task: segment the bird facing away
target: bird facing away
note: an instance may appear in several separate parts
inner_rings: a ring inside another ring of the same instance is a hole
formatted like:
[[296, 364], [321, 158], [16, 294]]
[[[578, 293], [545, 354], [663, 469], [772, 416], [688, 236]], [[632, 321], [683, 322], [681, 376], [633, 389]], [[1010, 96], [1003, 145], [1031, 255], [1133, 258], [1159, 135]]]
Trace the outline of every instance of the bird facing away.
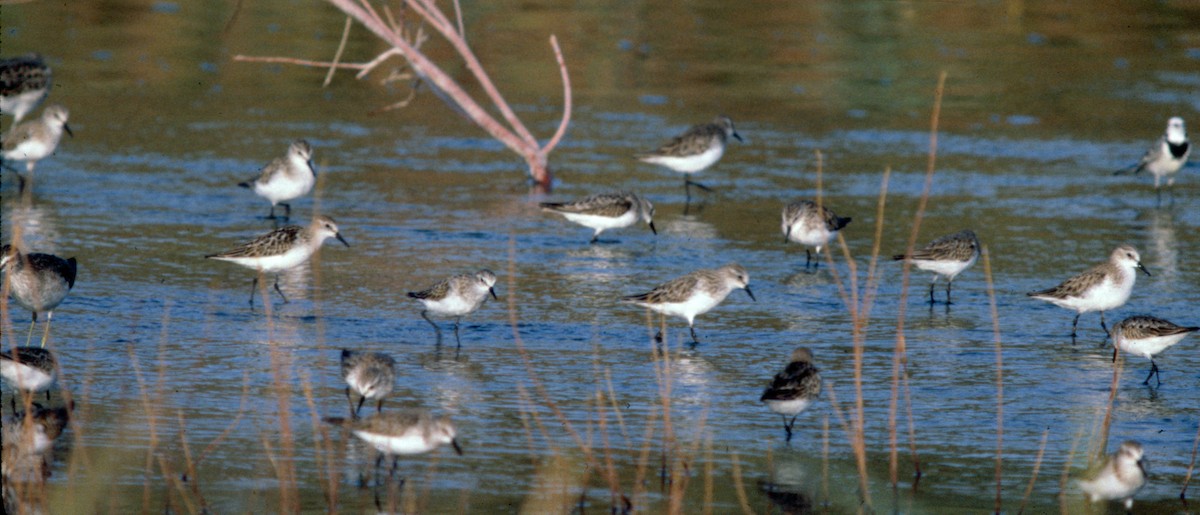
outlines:
[[41, 344], [44, 348], [49, 332], [53, 312], [63, 301], [75, 283], [77, 271], [77, 262], [75, 258], [64, 259], [54, 255], [41, 253], [22, 253], [15, 246], [7, 244], [0, 248], [0, 270], [8, 274], [10, 282], [10, 293], [15, 303], [32, 312], [32, 318], [26, 345], [28, 345], [39, 313], [46, 313], [45, 330]]
[[[814, 247], [817, 253], [834, 238], [839, 231], [852, 221], [851, 217], [840, 218], [831, 210], [823, 206], [819, 206], [811, 201], [803, 200], [790, 203], [784, 207], [782, 214], [782, 230], [785, 236], [785, 242], [790, 241], [796, 242], [805, 246], [806, 254], [805, 270], [808, 270], [812, 261], [812, 254], [807, 247]], [[819, 268], [819, 259], [816, 266]]]
[[498, 301], [494, 288], [497, 279], [494, 273], [486, 269], [473, 274], [458, 274], [443, 280], [428, 289], [406, 293], [410, 297], [416, 299], [422, 303], [425, 309], [420, 314], [435, 329], [438, 344], [441, 344], [441, 331], [437, 324], [428, 315], [455, 317], [454, 327], [457, 346], [461, 346], [459, 327], [462, 317], [475, 311], [483, 304], [489, 294]]
[[968, 229], [937, 238], [921, 249], [914, 250], [911, 256], [900, 254], [893, 257], [894, 261], [908, 260], [919, 269], [934, 272], [929, 291], [930, 304], [934, 303], [934, 287], [939, 277], [946, 277], [946, 304], [951, 304], [951, 288], [953, 280], [962, 272], [975, 264], [980, 254], [980, 244], [974, 232]]
[[1114, 347], [1113, 362], [1119, 349], [1131, 354], [1144, 357], [1152, 361], [1152, 369], [1143, 384], [1147, 386], [1150, 377], [1156, 377], [1157, 385], [1161, 385], [1161, 377], [1153, 357], [1177, 343], [1193, 332], [1200, 331], [1200, 327], [1183, 327], [1163, 319], [1151, 316], [1138, 315], [1126, 318], [1113, 326], [1112, 331]]
[[821, 379], [819, 371], [813, 364], [813, 356], [809, 348], [799, 347], [793, 351], [789, 363], [784, 370], [775, 375], [773, 380], [760, 397], [760, 401], [765, 403], [770, 410], [782, 416], [786, 435], [786, 441], [790, 442], [793, 433], [792, 429], [798, 415], [805, 410], [818, 398], [821, 391]]
[[276, 158], [263, 167], [258, 177], [238, 184], [244, 188], [253, 189], [256, 194], [271, 202], [271, 209], [268, 219], [276, 219], [274, 210], [277, 203], [285, 208], [284, 220], [290, 218], [290, 205], [286, 202], [308, 194], [316, 183], [316, 173], [312, 163], [312, 149], [307, 141], [301, 139], [293, 142], [289, 147], [287, 154], [283, 157]]
[[61, 434], [69, 422], [70, 418], [70, 411], [67, 407], [45, 408], [37, 403], [33, 403], [31, 412], [17, 412], [6, 420], [3, 426], [3, 445], [6, 459], [11, 447], [14, 452], [30, 454], [39, 454], [49, 450], [53, 443]]
[[50, 68], [38, 54], [28, 54], [27, 55], [0, 60], [0, 113], [14, 116], [13, 124], [17, 124], [31, 111], [47, 97], [52, 83], [52, 73]]
[[[276, 229], [251, 241], [224, 252], [205, 256], [205, 258], [227, 261], [265, 273], [277, 273], [303, 264], [318, 250], [327, 238], [334, 237], [348, 248], [350, 244], [341, 236], [334, 220], [328, 216], [317, 215], [307, 227], [291, 225]], [[258, 275], [253, 280], [249, 304], [253, 307], [254, 293], [258, 283]], [[287, 298], [279, 288], [276, 274], [274, 288], [286, 304]]]
[[728, 138], [732, 137], [742, 142], [742, 137], [737, 133], [730, 117], [721, 115], [716, 117], [711, 123], [695, 125], [655, 150], [635, 155], [640, 161], [663, 166], [684, 174], [685, 182], [685, 192], [690, 203], [690, 186], [694, 185], [706, 191], [713, 191], [707, 186], [691, 181], [690, 175], [701, 171], [716, 163], [723, 156]]
[[349, 421], [338, 418], [326, 418], [327, 422], [346, 427], [359, 438], [376, 448], [381, 453], [393, 456], [402, 455], [423, 454], [449, 443], [460, 456], [463, 452], [456, 439], [456, 429], [450, 418], [445, 416], [436, 418], [428, 410], [410, 409]]
[[[678, 316], [687, 320], [693, 343], [700, 343], [694, 329], [694, 318], [710, 310], [722, 302], [733, 289], [744, 289], [751, 300], [756, 300], [748, 285], [749, 279], [748, 271], [740, 265], [731, 263], [715, 269], [700, 269], [662, 284], [645, 293], [623, 297], [621, 301], [642, 306], [665, 315]], [[654, 338], [660, 343], [663, 337], [661, 329]]]
[[[30, 393], [44, 391], [48, 402], [49, 390], [55, 382], [57, 373], [57, 363], [54, 354], [45, 348], [27, 347], [16, 347], [8, 351], [0, 353], [0, 374], [14, 389]], [[9, 399], [14, 403], [13, 411], [15, 411], [15, 395]]]
[[18, 174], [22, 190], [27, 180], [32, 180], [35, 166], [38, 161], [47, 157], [55, 151], [61, 139], [63, 132], [74, 136], [67, 123], [69, 112], [67, 108], [58, 104], [51, 104], [46, 107], [39, 118], [21, 123], [12, 128], [4, 137], [0, 154], [5, 161], [25, 161], [27, 177]]
[[546, 211], [560, 214], [570, 221], [595, 230], [591, 243], [596, 244], [603, 230], [628, 227], [634, 224], [640, 219], [646, 223], [654, 234], [658, 234], [653, 222], [654, 208], [651, 202], [632, 192], [624, 191], [592, 195], [582, 199], [564, 203], [541, 203], [540, 207]]
[[1161, 203], [1161, 195], [1160, 184], [1163, 177], [1167, 177], [1167, 185], [1171, 192], [1173, 201], [1173, 186], [1175, 175], [1186, 163], [1190, 154], [1191, 147], [1186, 135], [1186, 131], [1183, 119], [1179, 117], [1171, 117], [1168, 122], [1165, 134], [1156, 141], [1144, 154], [1138, 164], [1130, 168], [1119, 170], [1114, 174], [1120, 174], [1128, 172], [1135, 174], [1147, 171], [1153, 175], [1155, 188], [1159, 203]]
[[1122, 443], [1119, 449], [1107, 458], [1101, 467], [1087, 479], [1079, 480], [1079, 485], [1090, 502], [1114, 500], [1122, 500], [1127, 511], [1132, 510], [1133, 496], [1146, 484], [1146, 474], [1143, 462], [1143, 447], [1139, 442], [1127, 441]]
[[[353, 418], [358, 418], [358, 413], [366, 399], [378, 399], [377, 412], [381, 412], [384, 398], [392, 392], [396, 378], [395, 363], [393, 358], [387, 354], [375, 352], [359, 352], [343, 349], [341, 353], [341, 371], [343, 379], [347, 384], [346, 396], [351, 408]], [[360, 402], [355, 406], [351, 399], [351, 389], [360, 396]]]
[[1136, 279], [1136, 271], [1140, 270], [1149, 276], [1150, 274], [1141, 263], [1138, 251], [1130, 245], [1120, 245], [1111, 252], [1108, 262], [1097, 265], [1086, 271], [1067, 280], [1061, 284], [1052, 288], [1028, 293], [1027, 295], [1077, 312], [1072, 328], [1072, 340], [1076, 337], [1077, 324], [1081, 314], [1099, 310], [1102, 327], [1107, 335], [1109, 331], [1104, 320], [1103, 312], [1122, 306], [1128, 300]]

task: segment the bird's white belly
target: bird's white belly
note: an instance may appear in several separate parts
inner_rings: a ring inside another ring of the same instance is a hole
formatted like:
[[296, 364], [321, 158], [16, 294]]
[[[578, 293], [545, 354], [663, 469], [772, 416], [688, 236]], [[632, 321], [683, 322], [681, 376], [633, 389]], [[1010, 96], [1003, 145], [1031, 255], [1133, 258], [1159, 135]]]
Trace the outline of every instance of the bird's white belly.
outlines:
[[4, 158], [10, 160], [25, 161], [42, 159], [48, 156], [57, 144], [56, 140], [53, 146], [40, 139], [29, 139], [20, 143], [12, 149], [4, 153]]
[[1119, 338], [1117, 342], [1117, 347], [1128, 353], [1149, 359], [1186, 337], [1190, 333], [1179, 333], [1181, 334], [1137, 339], [1138, 340], [1131, 340], [1123, 338]]
[[472, 302], [460, 295], [455, 295], [451, 294], [438, 301], [422, 300], [427, 309], [437, 315], [442, 316], [462, 316], [471, 313], [479, 306], [480, 302]]
[[305, 262], [311, 257], [312, 253], [306, 246], [297, 246], [282, 254], [272, 256], [254, 257], [223, 257], [218, 259], [232, 262], [249, 268], [256, 269], [271, 273], [292, 268]]
[[644, 306], [661, 313], [672, 316], [677, 316], [687, 319], [691, 323], [695, 316], [702, 314], [710, 310], [721, 302], [724, 297], [714, 297], [704, 292], [694, 294], [684, 301], [680, 302], [670, 302], [658, 304], [643, 304]]
[[54, 381], [54, 376], [46, 373], [43, 371], [23, 364], [19, 365], [14, 361], [4, 360], [0, 362], [0, 376], [2, 376], [18, 389], [37, 392], [43, 391], [50, 387]]
[[266, 183], [255, 183], [255, 193], [270, 201], [273, 205], [279, 202], [291, 200], [307, 194], [312, 188], [315, 182], [315, 178], [308, 174], [301, 174], [296, 177], [281, 175]]
[[913, 263], [918, 269], [931, 272], [952, 279], [976, 261], [972, 259], [968, 261], [944, 260], [914, 260]]
[[701, 171], [716, 163], [722, 156], [724, 151], [724, 145], [714, 144], [710, 148], [703, 152], [698, 154], [687, 156], [656, 156], [644, 158], [644, 161], [668, 167], [678, 172], [685, 173], [693, 173]]
[[795, 399], [791, 400], [767, 400], [765, 402], [770, 410], [776, 413], [794, 416], [802, 412], [808, 408], [811, 403], [811, 399]]
[[817, 247], [821, 247], [827, 244], [832, 238], [835, 233], [828, 230], [823, 223], [817, 224], [800, 223], [793, 226], [790, 233], [788, 233], [788, 239], [792, 241], [806, 246]]
[[637, 218], [636, 214], [634, 210], [630, 210], [618, 217], [611, 217], [577, 213], [562, 213], [565, 218], [570, 221], [593, 229], [604, 230], [608, 229], [628, 227], [636, 222]]
[[400, 436], [390, 436], [360, 431], [353, 431], [356, 435], [383, 453], [392, 455], [401, 454], [418, 454], [430, 451], [434, 446], [417, 432], [410, 431]]

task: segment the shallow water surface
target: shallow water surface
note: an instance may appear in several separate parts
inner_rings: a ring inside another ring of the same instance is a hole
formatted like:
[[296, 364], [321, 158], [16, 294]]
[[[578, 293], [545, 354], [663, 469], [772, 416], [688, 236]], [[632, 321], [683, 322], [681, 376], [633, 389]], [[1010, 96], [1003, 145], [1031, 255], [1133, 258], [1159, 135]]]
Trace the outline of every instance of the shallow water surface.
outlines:
[[[129, 1], [7, 5], [1, 13], [6, 55], [41, 51], [55, 68], [53, 101], [69, 105], [75, 137], [39, 165], [33, 193], [23, 198], [6, 172], [2, 189], [5, 242], [18, 233], [29, 248], [79, 258], [79, 283], [55, 315], [50, 345], [61, 355], [62, 385], [78, 403], [72, 427], [59, 444], [49, 480], [51, 511], [149, 511], [206, 506], [215, 512], [374, 508], [375, 491], [357, 486], [375, 459], [359, 442], [319, 419], [347, 414], [337, 361], [341, 347], [387, 352], [397, 358], [398, 386], [383, 408], [424, 407], [454, 416], [466, 454], [445, 450], [401, 461], [405, 490], [391, 495], [408, 511], [533, 511], [619, 507], [625, 495], [642, 511], [671, 510], [671, 488], [683, 488], [684, 509], [803, 511], [804, 506], [854, 512], [859, 476], [843, 419], [854, 411], [854, 321], [843, 293], [864, 296], [879, 223], [878, 287], [861, 333], [864, 434], [872, 504], [905, 512], [991, 510], [996, 494], [998, 341], [1003, 387], [1003, 510], [1015, 511], [1036, 468], [1029, 508], [1082, 510], [1082, 495], [1070, 483], [1060, 502], [1062, 472], [1081, 473], [1090, 455], [1130, 438], [1144, 443], [1153, 474], [1137, 505], [1175, 511], [1197, 432], [1200, 358], [1192, 338], [1159, 356], [1163, 386], [1144, 388], [1145, 359], [1122, 360], [1106, 443], [1102, 437], [1115, 366], [1095, 312], [1082, 316], [1078, 342], [1068, 337], [1072, 313], [1025, 296], [1102, 261], [1119, 242], [1135, 244], [1152, 276], [1141, 276], [1127, 306], [1106, 314], [1108, 324], [1144, 312], [1187, 325], [1197, 324], [1200, 184], [1193, 167], [1180, 172], [1172, 201], [1157, 207], [1149, 177], [1110, 175], [1135, 161], [1174, 114], [1198, 124], [1200, 10], [1187, 4], [1127, 2], [1112, 6], [861, 2], [636, 4], [500, 2], [464, 6], [468, 34], [482, 61], [533, 132], [548, 138], [560, 117], [561, 89], [546, 38], [556, 32], [571, 70], [575, 107], [568, 136], [550, 158], [558, 179], [551, 195], [529, 193], [522, 162], [424, 90], [408, 109], [369, 114], [407, 94], [408, 82], [383, 82], [384, 69], [359, 82], [343, 71], [323, 90], [324, 70], [231, 61], [236, 53], [326, 59], [336, 50], [344, 18], [326, 5], [284, 1], [246, 3], [236, 17], [225, 7]], [[320, 183], [312, 196], [293, 202], [293, 221], [305, 224], [314, 211], [335, 217], [351, 248], [332, 242], [310, 263], [279, 278], [290, 303], [249, 309], [251, 271], [202, 258], [272, 229], [265, 201], [236, 186], [298, 138], [312, 142]], [[942, 70], [947, 76], [933, 180], [917, 243], [971, 226], [989, 250], [995, 317], [982, 261], [955, 281], [953, 306], [925, 303], [928, 276], [914, 271], [905, 290], [901, 265], [887, 259], [906, 247], [924, 188], [934, 87]], [[692, 270], [729, 262], [747, 267], [757, 302], [738, 291], [695, 323], [703, 344], [691, 347], [683, 321], [666, 321], [670, 360], [652, 350], [658, 318], [616, 300]], [[686, 206], [680, 176], [630, 157], [719, 112], [729, 114], [747, 139], [697, 179], [717, 190]], [[405, 293], [480, 267], [497, 272], [499, 298], [464, 320], [459, 350], [446, 320], [442, 346]], [[590, 231], [538, 210], [537, 202], [632, 188], [655, 202], [657, 237], [643, 225], [604, 234], [604, 243], [589, 246]], [[803, 248], [781, 242], [781, 206], [818, 193], [818, 149], [822, 201], [853, 221], [842, 234], [853, 268], [838, 245], [816, 273], [803, 272]], [[784, 446], [780, 419], [757, 402], [762, 389], [798, 344], [811, 347], [826, 382], [822, 400], [799, 418], [793, 443]], [[888, 469], [894, 352], [901, 319], [908, 350], [896, 419], [900, 489], [892, 495]], [[364, 62], [383, 49], [356, 25], [344, 59]], [[29, 314], [13, 309], [5, 320], [5, 342], [22, 342]], [[434, 37], [428, 52], [449, 61], [450, 49]], [[883, 220], [877, 208], [887, 169]], [[924, 474], [913, 488], [914, 457]]]

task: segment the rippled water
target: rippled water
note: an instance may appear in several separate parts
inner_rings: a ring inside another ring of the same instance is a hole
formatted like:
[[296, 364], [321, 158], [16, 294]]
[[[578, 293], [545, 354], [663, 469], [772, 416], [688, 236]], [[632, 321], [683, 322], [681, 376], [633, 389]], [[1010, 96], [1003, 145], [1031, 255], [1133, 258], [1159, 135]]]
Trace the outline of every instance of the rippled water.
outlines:
[[[1030, 506], [1053, 509], [1065, 466], [1079, 473], [1096, 446], [1114, 372], [1095, 313], [1082, 317], [1079, 342], [1069, 341], [1070, 312], [1024, 297], [1101, 261], [1121, 241], [1136, 245], [1153, 276], [1140, 278], [1128, 305], [1107, 315], [1110, 324], [1138, 312], [1196, 325], [1199, 181], [1193, 167], [1180, 172], [1173, 205], [1156, 208], [1149, 177], [1111, 177], [1111, 171], [1134, 162], [1174, 114], [1196, 123], [1200, 10], [1175, 4], [1069, 5], [814, 2], [791, 6], [707, 2], [678, 5], [526, 2], [466, 6], [468, 32], [486, 66], [534, 132], [547, 137], [558, 122], [561, 93], [546, 36], [557, 32], [572, 71], [576, 109], [567, 138], [552, 157], [558, 185], [548, 198], [567, 199], [614, 188], [634, 188], [656, 204], [657, 238], [644, 225], [605, 234], [607, 242], [588, 246], [590, 231], [538, 210], [525, 182], [522, 162], [425, 92], [412, 107], [384, 115], [366, 113], [407, 94], [405, 83], [356, 82], [345, 72], [322, 90], [323, 70], [231, 62], [234, 53], [328, 59], [344, 20], [325, 5], [250, 1], [231, 24], [231, 11], [167, 2], [77, 2], [67, 6], [34, 3], [3, 8], [4, 55], [39, 50], [56, 68], [52, 101], [69, 105], [76, 135], [39, 166], [35, 192], [23, 201], [7, 172], [2, 191], [5, 240], [18, 228], [30, 248], [79, 258], [79, 283], [55, 316], [52, 341], [78, 409], [50, 478], [53, 511], [157, 509], [201, 498], [216, 512], [278, 510], [277, 457], [291, 453], [304, 509], [373, 507], [373, 493], [355, 484], [373, 458], [317, 419], [346, 414], [337, 360], [341, 347], [389, 352], [398, 360], [398, 389], [385, 407], [424, 406], [454, 416], [467, 454], [404, 459], [408, 499], [429, 511], [537, 511], [557, 482], [587, 481], [589, 508], [608, 508], [608, 481], [588, 466], [573, 431], [604, 460], [611, 449], [624, 494], [632, 496], [642, 449], [649, 444], [647, 511], [668, 509], [658, 476], [662, 445], [661, 386], [670, 384], [672, 430], [693, 456], [686, 503], [699, 507], [711, 476], [716, 511], [738, 510], [740, 488], [755, 512], [797, 490], [820, 504], [827, 482], [834, 511], [855, 510], [857, 471], [832, 398], [848, 410], [854, 398], [851, 317], [830, 267], [806, 275], [800, 247], [782, 243], [778, 213], [785, 202], [816, 195], [816, 149], [822, 152], [824, 202], [854, 222], [842, 233], [863, 281], [872, 249], [883, 170], [890, 169], [880, 255], [903, 252], [924, 182], [934, 84], [947, 71], [936, 172], [918, 241], [973, 227], [990, 253], [1004, 369], [1004, 507], [1014, 512], [1032, 471], [1043, 433], [1049, 435]], [[863, 390], [873, 502], [904, 511], [991, 509], [996, 441], [996, 340], [982, 262], [958, 278], [952, 307], [924, 304], [927, 276], [914, 273], [904, 306], [900, 266], [880, 261], [880, 286], [864, 333]], [[292, 303], [275, 302], [270, 316], [246, 307], [250, 272], [201, 257], [270, 230], [265, 202], [235, 185], [302, 136], [313, 144], [321, 181], [315, 196], [293, 203], [296, 222], [317, 210], [336, 218], [352, 248], [333, 245], [279, 281]], [[1156, 390], [1140, 385], [1149, 364], [1133, 357], [1119, 380], [1108, 447], [1132, 438], [1145, 444], [1153, 476], [1137, 503], [1175, 511], [1197, 429], [1195, 401], [1200, 385], [1194, 340], [1186, 340], [1157, 359], [1165, 382]], [[703, 344], [689, 349], [683, 322], [668, 320], [671, 379], [660, 381], [645, 312], [615, 301], [688, 271], [735, 261], [749, 269], [757, 303], [738, 291], [696, 323]], [[748, 143], [732, 144], [723, 161], [697, 178], [718, 191], [686, 209], [679, 176], [629, 157], [718, 112], [730, 114]], [[435, 345], [433, 332], [404, 292], [426, 287], [447, 275], [486, 267], [498, 272], [500, 302], [490, 302], [464, 323], [462, 350]], [[785, 447], [779, 419], [756, 402], [763, 386], [801, 343], [812, 348], [827, 384], [823, 400], [799, 419], [794, 443]], [[899, 413], [902, 495], [886, 493], [893, 348], [903, 306], [912, 413]], [[365, 61], [381, 49], [356, 26], [346, 59]], [[923, 475], [914, 493], [907, 426], [911, 420]], [[20, 342], [29, 315], [14, 310], [4, 338]], [[596, 394], [612, 390], [623, 419], [596, 406]], [[189, 454], [200, 462], [185, 487], [174, 483]], [[835, 248], [836, 276], [847, 286], [850, 267]], [[1068, 507], [1082, 509], [1079, 492], [1068, 489]], [[565, 503], [577, 502], [581, 489], [571, 485]]]

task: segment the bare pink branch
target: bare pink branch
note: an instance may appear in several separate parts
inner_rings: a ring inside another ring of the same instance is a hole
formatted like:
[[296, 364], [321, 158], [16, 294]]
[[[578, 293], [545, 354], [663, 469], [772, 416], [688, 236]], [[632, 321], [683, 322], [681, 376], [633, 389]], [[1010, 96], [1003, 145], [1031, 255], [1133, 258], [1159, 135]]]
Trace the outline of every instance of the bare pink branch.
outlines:
[[408, 0], [410, 5], [414, 6], [422, 15], [431, 20], [431, 24], [448, 40], [460, 55], [486, 94], [513, 130], [526, 142], [535, 148], [537, 147], [537, 140], [520, 121], [507, 103], [503, 98], [464, 39], [460, 37], [446, 18], [431, 0]]
[[555, 35], [550, 35], [550, 42], [555, 53], [556, 59], [560, 69], [564, 90], [564, 103], [562, 120], [556, 132], [541, 150], [543, 157], [548, 155], [558, 144], [565, 135], [571, 115], [572, 109], [572, 92], [568, 71], [559, 45]]
[[323, 83], [323, 87], [327, 87], [331, 82], [337, 68], [337, 64], [340, 60], [345, 48], [352, 24], [352, 18], [347, 15], [343, 32], [343, 33], [333, 60], [333, 65], [331, 65]]
[[347, 63], [339, 63], [327, 61], [317, 61], [285, 57], [263, 56], [250, 56], [238, 54], [233, 57], [233, 61], [274, 63], [281, 63], [312, 67], [318, 67], [322, 68], [333, 67], [349, 69], [362, 69], [366, 67], [366, 64]]
[[402, 55], [400, 51], [394, 48], [392, 48], [382, 53], [371, 61], [365, 64], [363, 68], [356, 76], [356, 78], [360, 79], [364, 77], [377, 66], [390, 57], [394, 55]]

